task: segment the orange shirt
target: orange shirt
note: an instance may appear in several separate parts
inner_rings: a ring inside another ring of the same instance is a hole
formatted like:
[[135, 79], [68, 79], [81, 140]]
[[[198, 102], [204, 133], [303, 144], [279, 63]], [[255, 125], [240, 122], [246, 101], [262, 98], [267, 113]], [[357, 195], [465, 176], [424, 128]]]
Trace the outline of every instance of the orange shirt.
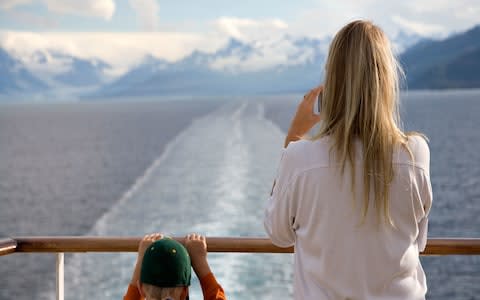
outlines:
[[[202, 290], [203, 295], [205, 300], [227, 300], [223, 289], [217, 281], [212, 272], [200, 279], [200, 283]], [[126, 300], [143, 300], [136, 286], [130, 284], [126, 293], [123, 299]]]

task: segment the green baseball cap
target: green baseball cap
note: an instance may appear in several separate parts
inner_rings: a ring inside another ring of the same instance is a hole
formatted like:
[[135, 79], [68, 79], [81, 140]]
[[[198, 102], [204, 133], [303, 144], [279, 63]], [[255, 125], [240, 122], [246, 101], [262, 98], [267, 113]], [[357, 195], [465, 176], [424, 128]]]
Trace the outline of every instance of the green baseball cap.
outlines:
[[144, 255], [141, 269], [140, 280], [143, 283], [150, 284], [159, 287], [172, 287], [189, 286], [191, 279], [191, 262], [187, 251], [181, 243], [169, 238], [164, 238], [153, 243], [148, 247]]

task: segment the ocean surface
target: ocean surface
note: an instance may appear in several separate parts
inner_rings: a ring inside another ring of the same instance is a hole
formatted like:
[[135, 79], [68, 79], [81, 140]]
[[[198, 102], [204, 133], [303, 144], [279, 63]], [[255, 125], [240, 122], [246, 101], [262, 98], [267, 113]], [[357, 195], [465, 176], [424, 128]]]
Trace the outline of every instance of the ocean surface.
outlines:
[[[277, 167], [285, 133], [300, 95], [227, 100], [120, 103], [0, 104], [0, 236], [69, 234], [138, 236], [157, 231], [176, 236], [197, 232], [212, 236], [263, 236], [263, 211]], [[465, 91], [411, 92], [403, 95], [402, 114], [406, 129], [420, 131], [430, 137], [431, 159], [431, 175], [434, 197], [429, 230], [430, 237], [480, 237], [480, 90]], [[292, 294], [292, 254], [209, 254], [209, 263], [230, 299], [280, 299]], [[135, 254], [129, 253], [109, 254], [75, 254], [66, 256], [66, 299], [121, 299], [129, 281], [135, 260]], [[5, 275], [0, 282], [0, 299], [54, 299], [54, 256], [50, 254], [16, 254], [0, 258], [0, 273]], [[470, 256], [422, 257], [429, 286], [428, 299], [480, 299], [480, 257]], [[194, 280], [191, 299], [201, 299], [198, 281]]]

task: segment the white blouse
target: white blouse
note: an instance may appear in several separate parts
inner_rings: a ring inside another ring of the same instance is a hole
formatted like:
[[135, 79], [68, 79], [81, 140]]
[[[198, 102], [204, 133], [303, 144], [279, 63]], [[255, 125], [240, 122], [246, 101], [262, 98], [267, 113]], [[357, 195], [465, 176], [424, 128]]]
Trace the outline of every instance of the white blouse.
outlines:
[[290, 143], [283, 153], [272, 195], [268, 202], [264, 219], [264, 226], [273, 243], [281, 247], [295, 246], [294, 263], [294, 299], [312, 299], [425, 299], [427, 288], [425, 275], [419, 259], [419, 251], [424, 250], [427, 238], [428, 215], [432, 201], [432, 192], [429, 174], [430, 155], [428, 145], [422, 137], [414, 136], [408, 138], [414, 161], [403, 147], [394, 152], [394, 165], [395, 175], [389, 191], [390, 214], [396, 228], [378, 221], [371, 191], [369, 208], [365, 219], [362, 224], [363, 186], [362, 151], [360, 141], [356, 142], [355, 181], [353, 194], [351, 180], [352, 169], [347, 165], [342, 176], [334, 152], [330, 150], [333, 142], [328, 137], [313, 141], [303, 140]]

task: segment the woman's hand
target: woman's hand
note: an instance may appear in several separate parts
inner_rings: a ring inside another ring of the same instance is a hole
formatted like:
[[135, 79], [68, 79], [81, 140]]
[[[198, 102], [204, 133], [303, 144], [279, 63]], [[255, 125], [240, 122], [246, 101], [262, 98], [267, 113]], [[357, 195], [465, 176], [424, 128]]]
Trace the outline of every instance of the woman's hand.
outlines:
[[315, 102], [320, 94], [323, 90], [323, 86], [318, 86], [307, 93], [302, 100], [298, 106], [296, 113], [292, 121], [286, 138], [284, 148], [292, 141], [300, 140], [304, 135], [308, 133], [311, 128], [320, 121], [320, 116], [313, 113], [313, 111]]

